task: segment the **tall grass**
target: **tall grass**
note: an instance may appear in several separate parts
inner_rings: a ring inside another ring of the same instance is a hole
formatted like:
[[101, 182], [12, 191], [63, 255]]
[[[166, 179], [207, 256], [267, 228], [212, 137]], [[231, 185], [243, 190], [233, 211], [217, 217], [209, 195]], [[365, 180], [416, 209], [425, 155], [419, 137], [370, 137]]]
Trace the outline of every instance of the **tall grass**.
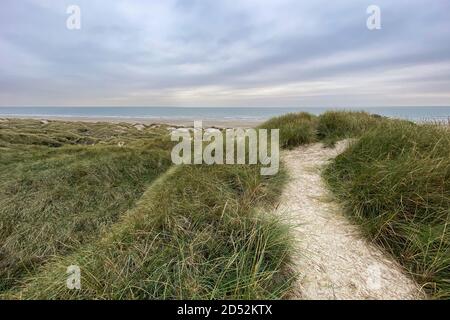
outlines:
[[358, 137], [368, 130], [381, 123], [388, 121], [387, 119], [377, 115], [372, 115], [365, 112], [328, 111], [320, 115], [317, 128], [317, 137], [327, 145], [332, 145], [339, 140], [350, 138]]
[[[68, 136], [71, 128], [101, 128], [100, 124], [90, 125], [71, 123], [65, 132], [66, 125], [50, 123], [44, 127], [40, 122], [20, 120], [3, 123], [0, 133], [0, 143], [4, 145], [0, 159], [0, 292], [17, 284], [23, 277], [28, 276], [54, 256], [67, 254], [96, 238], [101, 230], [105, 229], [117, 220], [121, 214], [133, 206], [151, 182], [171, 165], [168, 147], [153, 146], [145, 149], [128, 146], [120, 147], [95, 137], [65, 143], [61, 141], [49, 144], [48, 141], [57, 141], [55, 137]], [[87, 140], [96, 141], [97, 145], [84, 146]], [[108, 125], [104, 125], [104, 132], [115, 127]], [[49, 134], [48, 127], [53, 128]]]
[[[0, 232], [1, 254], [0, 270], [3, 298], [44, 299], [276, 299], [288, 296], [295, 274], [289, 269], [294, 246], [287, 224], [268, 213], [273, 209], [286, 178], [284, 172], [268, 177], [261, 176], [258, 165], [222, 166], [183, 166], [167, 170], [170, 145], [165, 128], [137, 129], [130, 125], [45, 123], [14, 120], [8, 124], [0, 123], [0, 190]], [[286, 115], [269, 120], [258, 128], [280, 129], [280, 145], [287, 149], [317, 141], [330, 145], [343, 138], [357, 138], [351, 147], [333, 161], [324, 174], [330, 187], [367, 236], [390, 252], [435, 298], [450, 298], [450, 236], [448, 228], [450, 209], [450, 135], [447, 127], [428, 125], [416, 125], [405, 121], [391, 120], [361, 112], [328, 112], [318, 117], [303, 113]], [[82, 289], [78, 291], [66, 289], [66, 270], [69, 265], [81, 266]]]
[[67, 253], [80, 245], [89, 241], [103, 228], [116, 221], [120, 214], [130, 208], [145, 190], [147, 185], [171, 164], [167, 155], [156, 150], [152, 152], [123, 148], [101, 147], [90, 150], [76, 148], [59, 153], [47, 159], [18, 164], [13, 168], [0, 174], [0, 241], [1, 245], [0, 254], [1, 258], [0, 269], [0, 290], [6, 288], [54, 255]]
[[273, 118], [260, 125], [260, 128], [269, 129], [280, 129], [280, 147], [282, 148], [291, 149], [297, 146], [310, 143], [316, 141], [317, 117], [307, 113], [291, 113], [281, 116]]
[[[148, 189], [135, 208], [130, 210], [124, 219], [119, 222], [97, 242], [83, 248], [71, 255], [57, 259], [32, 279], [28, 279], [25, 286], [14, 296], [27, 299], [59, 299], [63, 298], [92, 299], [239, 299], [282, 298], [289, 287], [292, 276], [289, 270], [289, 258], [292, 250], [290, 237], [287, 227], [271, 215], [267, 215], [255, 208], [269, 209], [276, 199], [283, 179], [281, 175], [269, 179], [260, 176], [257, 166], [185, 166], [171, 170]], [[65, 284], [67, 265], [80, 265], [82, 276], [82, 287], [80, 291], [66, 289]]]
[[372, 115], [365, 112], [345, 111], [329, 111], [317, 116], [305, 112], [295, 113], [291, 113], [270, 119], [259, 126], [260, 128], [273, 129], [280, 129], [280, 146], [285, 149], [291, 149], [298, 146], [320, 141], [329, 146], [333, 145], [336, 141], [348, 138], [358, 137], [366, 131], [382, 123], [390, 121], [378, 115]]
[[341, 155], [337, 157], [324, 174], [333, 190], [346, 206], [351, 217], [360, 224], [367, 235], [385, 248], [404, 265], [432, 296], [439, 298], [450, 298], [450, 231], [448, 227], [450, 211], [450, 135], [448, 131], [438, 127], [429, 125], [416, 125], [399, 121], [393, 121], [375, 128], [362, 135], [357, 142]]
[[[4, 151], [0, 156], [1, 194], [0, 225], [1, 260], [0, 267], [2, 298], [43, 299], [230, 299], [278, 299], [288, 294], [294, 275], [289, 268], [292, 251], [292, 241], [287, 225], [269, 213], [275, 204], [285, 180], [283, 172], [271, 177], [261, 176], [258, 165], [222, 166], [185, 166], [169, 169], [169, 152], [172, 145], [168, 140], [168, 132], [163, 128], [146, 128], [140, 131], [130, 125], [90, 124], [13, 120], [1, 124], [0, 147]], [[81, 266], [82, 291], [66, 289], [66, 270], [69, 265]], [[126, 143], [123, 147], [118, 146], [119, 142]]]

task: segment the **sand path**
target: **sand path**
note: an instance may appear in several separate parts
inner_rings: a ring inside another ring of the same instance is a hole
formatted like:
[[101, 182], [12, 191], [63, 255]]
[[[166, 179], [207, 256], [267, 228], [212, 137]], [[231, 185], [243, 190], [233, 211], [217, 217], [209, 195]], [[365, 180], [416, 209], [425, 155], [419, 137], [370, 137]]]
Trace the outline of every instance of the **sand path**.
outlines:
[[291, 178], [282, 195], [282, 205], [277, 209], [278, 213], [288, 217], [290, 222], [294, 225], [294, 232], [298, 242], [298, 255], [295, 259], [295, 267], [299, 273], [298, 287], [293, 298], [308, 299], [415, 299], [422, 297], [416, 283], [406, 276], [401, 267], [377, 247], [364, 239], [355, 225], [351, 224], [343, 214], [341, 207], [334, 201], [321, 178], [320, 171], [329, 159], [334, 157], [344, 150], [347, 142], [340, 142], [333, 148], [325, 148], [320, 144], [314, 144], [283, 153], [283, 160], [287, 167]]

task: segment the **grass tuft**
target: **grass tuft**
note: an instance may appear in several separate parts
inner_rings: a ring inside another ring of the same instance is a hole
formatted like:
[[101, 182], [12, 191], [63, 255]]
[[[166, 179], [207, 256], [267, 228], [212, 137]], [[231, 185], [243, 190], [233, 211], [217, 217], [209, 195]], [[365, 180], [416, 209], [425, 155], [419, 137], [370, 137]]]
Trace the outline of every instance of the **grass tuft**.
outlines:
[[[130, 125], [45, 122], [30, 120], [9, 120], [1, 124], [0, 146], [4, 152], [0, 156], [0, 244], [0, 298], [32, 299], [279, 299], [288, 294], [294, 275], [289, 268], [293, 242], [287, 224], [271, 214], [285, 180], [284, 172], [272, 177], [261, 176], [258, 165], [220, 166], [183, 166], [169, 169], [171, 144], [166, 128], [148, 127], [138, 130]], [[81, 266], [82, 291], [66, 289], [67, 269], [71, 265]]]
[[280, 129], [280, 148], [291, 149], [297, 146], [311, 143], [316, 141], [317, 117], [307, 113], [291, 113], [270, 119], [258, 127], [268, 129]]
[[362, 135], [356, 143], [335, 159], [326, 171], [325, 176], [332, 189], [346, 206], [351, 217], [362, 226], [363, 231], [372, 239], [381, 245], [402, 263], [405, 267], [430, 294], [437, 298], [450, 298], [450, 231], [448, 227], [450, 216], [450, 136], [449, 131], [433, 125], [417, 125], [401, 121], [393, 121], [377, 127]]
[[[59, 137], [64, 134], [67, 138], [71, 134], [64, 131], [65, 125], [51, 123], [53, 133], [49, 134], [39, 121], [18, 120], [5, 124], [0, 139], [7, 146], [0, 157], [0, 292], [8, 289], [19, 283], [25, 277], [33, 274], [37, 268], [55, 256], [68, 254], [96, 238], [101, 230], [106, 229], [119, 218], [121, 214], [131, 208], [144, 192], [150, 183], [170, 166], [169, 142], [164, 147], [152, 145], [148, 148], [139, 148], [128, 145], [121, 147], [98, 138], [98, 144], [86, 146], [84, 139], [63, 143]], [[36, 144], [37, 139], [29, 137], [44, 137], [43, 141], [60, 139], [58, 144]], [[87, 128], [84, 124], [71, 123], [66, 129]], [[106, 125], [103, 131], [112, 130], [114, 126]], [[5, 139], [4, 130], [11, 132]], [[93, 128], [100, 128], [100, 124], [94, 124]]]
[[328, 111], [320, 115], [317, 128], [317, 137], [327, 145], [335, 145], [333, 144], [341, 139], [358, 137], [371, 128], [372, 128], [380, 123], [388, 121], [387, 119], [377, 115], [372, 115], [364, 112]]
[[[274, 217], [256, 209], [265, 206], [268, 210], [278, 196], [279, 185], [283, 182], [283, 175], [271, 178], [276, 180], [269, 183], [268, 179], [260, 176], [257, 166], [188, 166], [172, 169], [149, 188], [137, 205], [100, 240], [79, 250], [74, 254], [57, 259], [34, 277], [27, 280], [25, 286], [14, 295], [23, 299], [276, 299], [284, 297], [294, 276], [289, 270], [292, 239], [287, 226]], [[65, 287], [66, 267], [73, 264], [79, 265], [82, 273], [82, 291], [69, 290]]]

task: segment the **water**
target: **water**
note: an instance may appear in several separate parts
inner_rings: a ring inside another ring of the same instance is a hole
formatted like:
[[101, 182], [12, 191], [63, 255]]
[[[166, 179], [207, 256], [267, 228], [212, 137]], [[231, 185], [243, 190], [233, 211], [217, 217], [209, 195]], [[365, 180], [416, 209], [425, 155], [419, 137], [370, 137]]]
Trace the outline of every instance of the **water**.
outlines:
[[126, 119], [181, 119], [204, 120], [264, 120], [274, 116], [285, 114], [291, 112], [298, 112], [303, 111], [318, 115], [328, 110], [353, 110], [358, 111], [363, 110], [372, 113], [394, 118], [408, 119], [413, 121], [436, 120], [445, 120], [450, 118], [450, 107], [377, 107], [355, 108], [326, 108], [300, 107], [296, 108], [276, 107], [253, 108], [255, 107], [237, 108], [211, 107], [202, 108], [186, 107], [0, 107], [0, 117], [4, 116], [13, 117], [34, 117], [38, 118], [53, 117], [63, 118], [68, 117]]

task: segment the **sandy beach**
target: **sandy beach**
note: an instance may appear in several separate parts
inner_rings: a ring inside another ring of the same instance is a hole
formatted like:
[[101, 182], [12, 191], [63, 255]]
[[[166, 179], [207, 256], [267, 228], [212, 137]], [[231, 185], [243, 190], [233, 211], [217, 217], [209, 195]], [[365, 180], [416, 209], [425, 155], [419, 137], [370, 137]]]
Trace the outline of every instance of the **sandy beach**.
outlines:
[[77, 122], [88, 122], [93, 123], [97, 122], [120, 123], [142, 124], [146, 125], [159, 124], [164, 124], [176, 126], [192, 127], [195, 121], [203, 120], [203, 127], [232, 128], [248, 128], [256, 126], [265, 121], [262, 119], [209, 119], [175, 118], [153, 118], [107, 117], [69, 117], [47, 116], [43, 117], [37, 116], [1, 116], [0, 118], [9, 119], [26, 119], [51, 120]]

